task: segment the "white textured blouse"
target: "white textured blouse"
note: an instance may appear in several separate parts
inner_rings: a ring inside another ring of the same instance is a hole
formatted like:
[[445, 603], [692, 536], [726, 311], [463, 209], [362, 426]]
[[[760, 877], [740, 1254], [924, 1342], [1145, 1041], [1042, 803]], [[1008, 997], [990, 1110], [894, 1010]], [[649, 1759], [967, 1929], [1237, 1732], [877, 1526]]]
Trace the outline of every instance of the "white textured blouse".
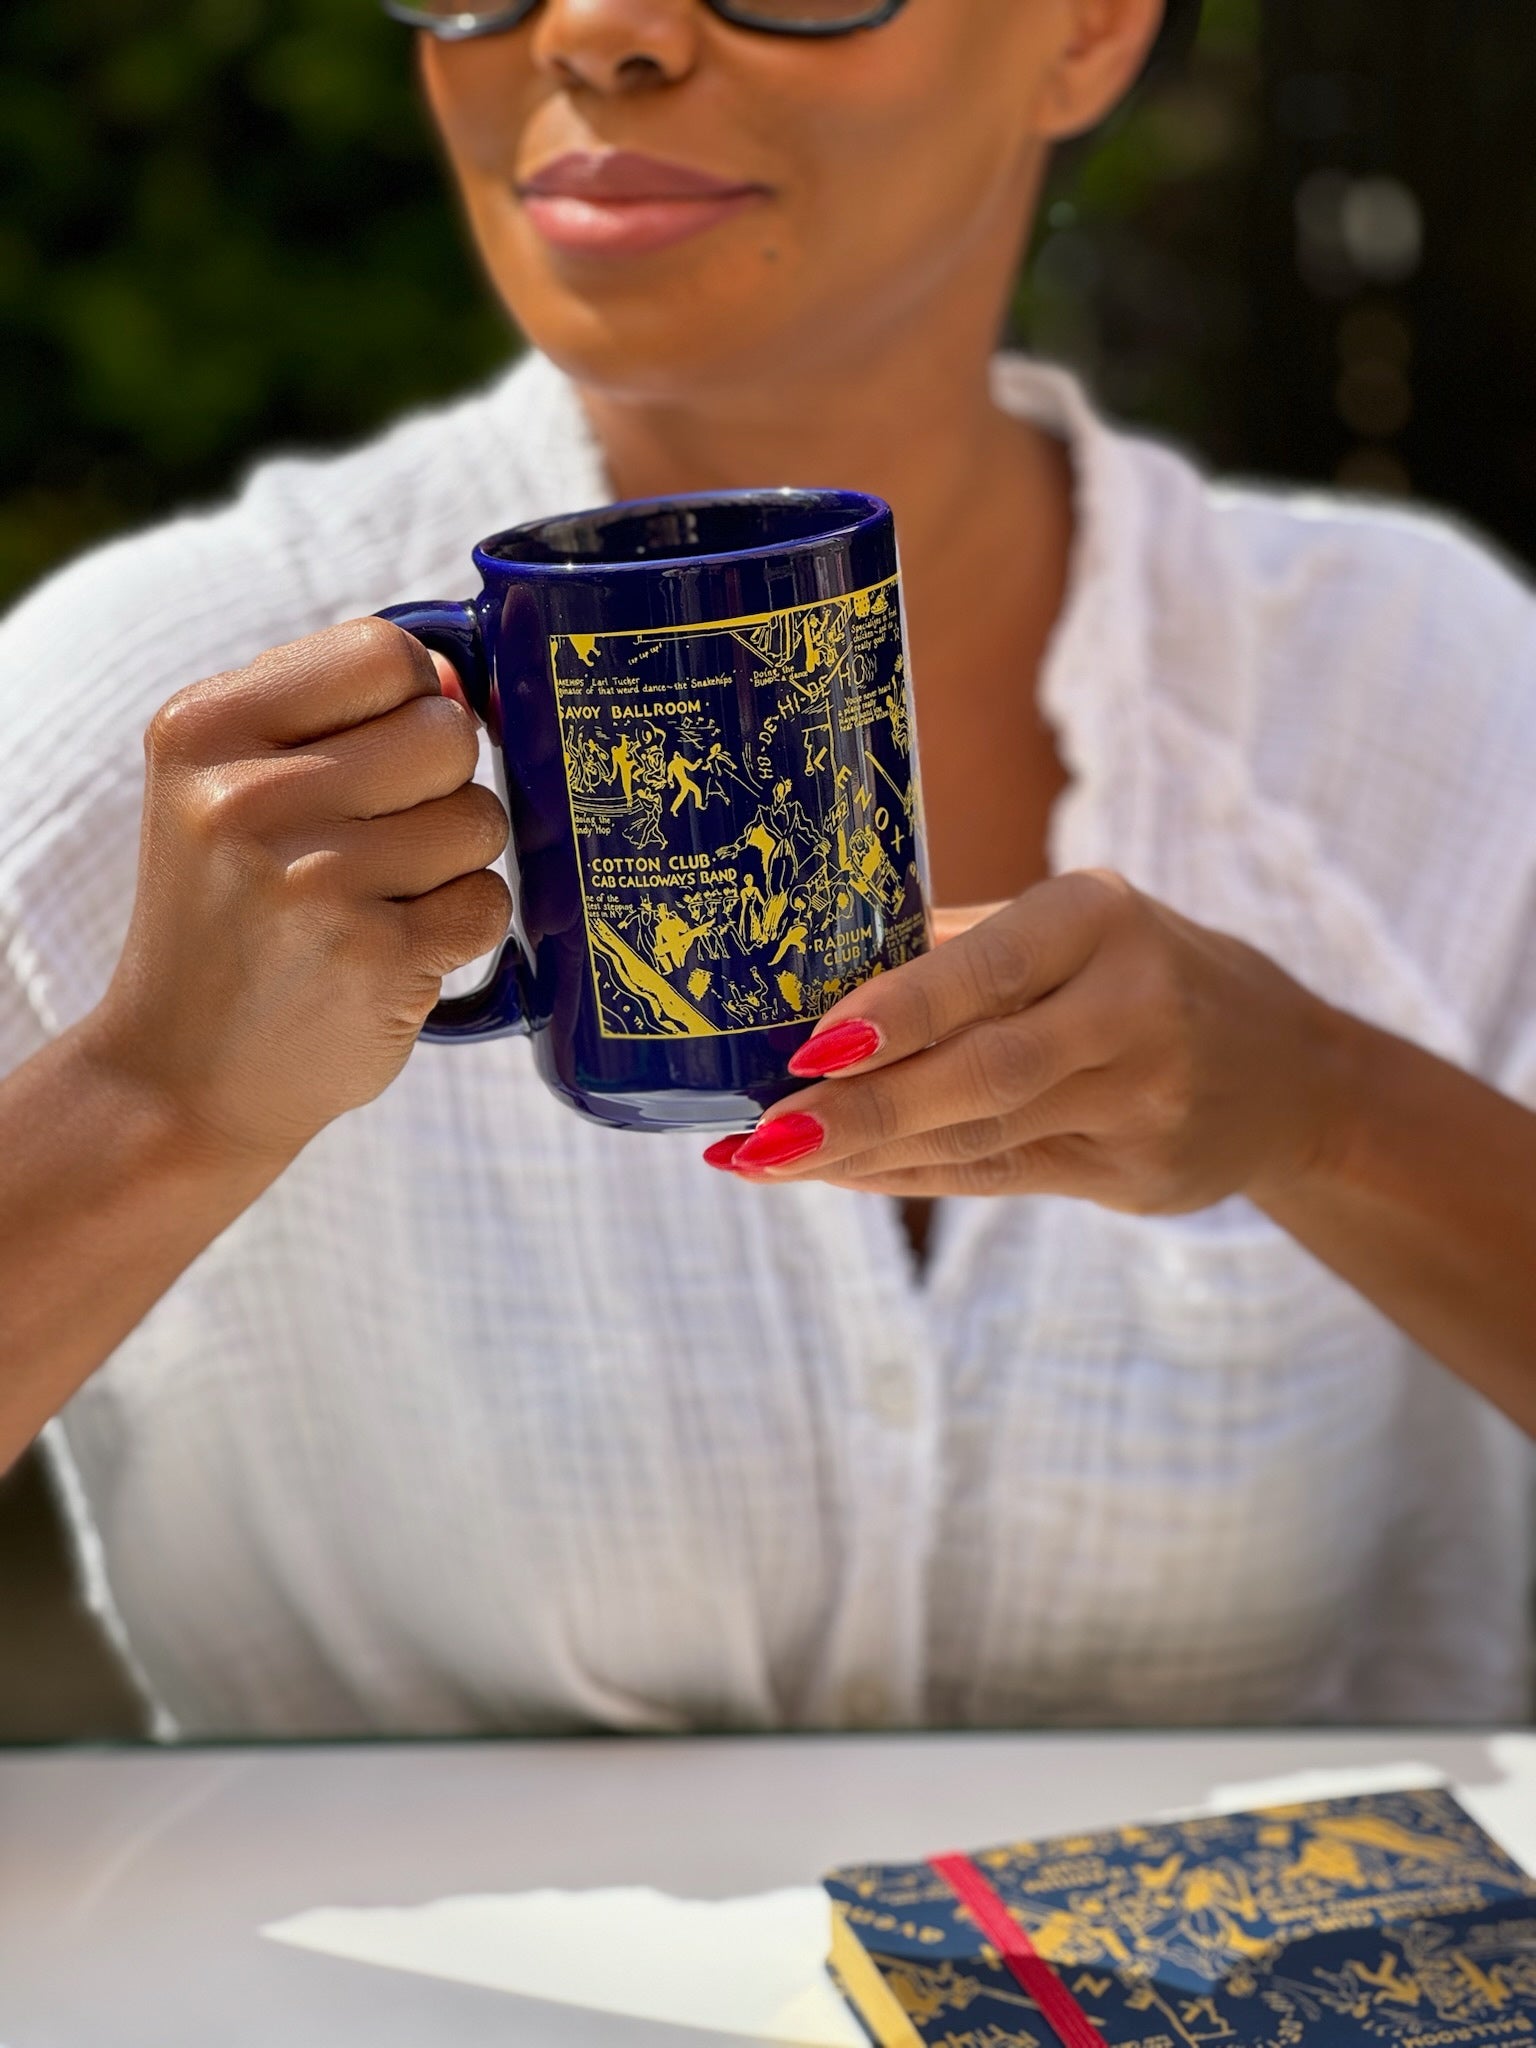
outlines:
[[[765, 1190], [711, 1173], [695, 1141], [590, 1128], [543, 1091], [524, 1042], [419, 1049], [382, 1100], [339, 1121], [196, 1264], [49, 1431], [93, 1597], [171, 1733], [750, 1728], [929, 1723], [1503, 1720], [1526, 1712], [1527, 1457], [1512, 1431], [1242, 1200], [1184, 1220], [1138, 1220], [1050, 1197], [942, 1202], [927, 1270], [916, 1272], [894, 1204], [812, 1184]], [[1192, 918], [1243, 935], [1324, 995], [1536, 1101], [1536, 603], [1517, 577], [1448, 526], [1397, 512], [1213, 486], [1177, 454], [1106, 429], [1068, 378], [1016, 361], [998, 367], [1004, 399], [1069, 442], [1077, 480], [1076, 564], [1041, 686], [1074, 780], [1053, 821], [1055, 867], [1110, 865]], [[99, 998], [121, 945], [134, 885], [143, 726], [172, 690], [334, 621], [412, 596], [467, 594], [470, 543], [486, 531], [609, 495], [571, 385], [533, 358], [492, 389], [341, 459], [270, 463], [233, 507], [106, 548], [46, 584], [0, 628], [0, 1069], [9, 1069]]]

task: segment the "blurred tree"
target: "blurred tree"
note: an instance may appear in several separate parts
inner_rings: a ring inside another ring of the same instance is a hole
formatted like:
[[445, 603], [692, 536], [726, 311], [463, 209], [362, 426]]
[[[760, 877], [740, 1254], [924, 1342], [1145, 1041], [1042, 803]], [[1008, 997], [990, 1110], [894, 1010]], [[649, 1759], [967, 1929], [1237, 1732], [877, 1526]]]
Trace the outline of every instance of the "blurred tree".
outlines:
[[1195, 447], [1222, 467], [1244, 463], [1244, 368], [1251, 337], [1244, 262], [1261, 165], [1263, 85], [1259, 0], [1205, 0], [1200, 36], [1188, 63], [1144, 89], [1106, 130], [1061, 153], [1014, 308], [1014, 337], [1042, 354], [1072, 364], [1114, 416], [1155, 428]]
[[0, 27], [0, 389], [0, 598], [95, 536], [224, 487], [256, 451], [275, 445], [352, 439], [409, 404], [465, 386], [508, 357], [515, 343], [468, 259], [413, 86], [409, 39], [365, 0], [4, 0]]
[[1201, 38], [1189, 66], [1123, 115], [1092, 147], [1062, 157], [1015, 313], [1017, 331], [1034, 346], [1080, 367], [1112, 413], [1174, 434], [1226, 469], [1425, 499], [1460, 512], [1536, 562], [1536, 265], [1536, 188], [1527, 123], [1536, 97], [1536, 13], [1527, 0], [1483, 0], [1472, 10], [1433, 0], [1207, 0]]
[[1536, 13], [1527, 0], [1482, 0], [1472, 9], [1436, 0], [1273, 0], [1266, 11], [1261, 54], [1266, 87], [1262, 172], [1246, 270], [1256, 341], [1247, 376], [1245, 442], [1254, 466], [1414, 492], [1465, 512], [1530, 560], [1536, 560], [1536, 275], [1536, 179], [1529, 123], [1536, 100]]

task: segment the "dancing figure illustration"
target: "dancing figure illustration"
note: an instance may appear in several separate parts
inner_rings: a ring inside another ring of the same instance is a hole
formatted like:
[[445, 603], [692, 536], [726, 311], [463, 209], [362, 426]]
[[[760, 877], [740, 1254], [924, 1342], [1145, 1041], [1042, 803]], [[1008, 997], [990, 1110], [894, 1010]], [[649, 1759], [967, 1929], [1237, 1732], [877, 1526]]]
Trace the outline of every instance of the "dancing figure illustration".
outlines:
[[764, 936], [763, 915], [767, 900], [753, 875], [749, 872], [743, 876], [738, 898], [737, 928], [744, 949], [760, 944]]
[[633, 801], [634, 776], [637, 760], [630, 736], [626, 732], [611, 750], [612, 767], [621, 779], [624, 801], [626, 805]]
[[653, 955], [657, 968], [665, 974], [677, 973], [686, 965], [692, 946], [711, 928], [708, 921], [689, 926], [672, 905], [663, 908], [656, 920], [653, 944]]
[[703, 762], [689, 760], [680, 749], [674, 752], [667, 766], [667, 782], [676, 785], [677, 794], [670, 806], [670, 814], [675, 817], [690, 797], [698, 811], [706, 807], [707, 797], [694, 778], [704, 766]]

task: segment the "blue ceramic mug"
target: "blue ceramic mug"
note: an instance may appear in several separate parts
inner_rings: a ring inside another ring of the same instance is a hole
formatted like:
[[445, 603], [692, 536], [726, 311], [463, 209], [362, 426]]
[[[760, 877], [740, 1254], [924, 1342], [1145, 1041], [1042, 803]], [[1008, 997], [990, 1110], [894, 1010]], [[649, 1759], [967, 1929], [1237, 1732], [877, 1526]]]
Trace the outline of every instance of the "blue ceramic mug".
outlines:
[[531, 1034], [540, 1075], [559, 1096], [589, 1118], [628, 1129], [741, 1130], [796, 1086], [787, 1064], [821, 1015], [851, 987], [926, 950], [926, 869], [893, 516], [880, 499], [841, 491], [764, 490], [625, 504], [534, 522], [488, 539], [473, 550], [483, 589], [473, 600], [399, 605], [382, 614], [451, 660], [496, 746], [512, 830], [515, 926], [488, 980], [476, 993], [440, 1002], [422, 1035], [437, 1043]]

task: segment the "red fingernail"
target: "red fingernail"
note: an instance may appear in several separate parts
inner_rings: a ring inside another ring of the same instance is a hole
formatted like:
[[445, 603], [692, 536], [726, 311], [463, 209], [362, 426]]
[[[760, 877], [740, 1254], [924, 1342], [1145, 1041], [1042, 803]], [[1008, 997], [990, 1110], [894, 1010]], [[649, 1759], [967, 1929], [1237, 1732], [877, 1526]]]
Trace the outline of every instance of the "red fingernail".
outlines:
[[825, 1130], [817, 1118], [803, 1113], [789, 1113], [761, 1126], [739, 1147], [734, 1156], [733, 1166], [738, 1169], [758, 1170], [787, 1164], [809, 1155], [819, 1149], [825, 1142]]
[[462, 681], [453, 665], [446, 657], [434, 654], [432, 658], [438, 675], [440, 694], [456, 703], [473, 718], [474, 714], [469, 702]]
[[816, 1078], [837, 1072], [866, 1060], [879, 1050], [882, 1043], [882, 1035], [876, 1027], [860, 1020], [844, 1020], [814, 1035], [789, 1061], [789, 1072], [799, 1078]]
[[705, 1163], [719, 1171], [730, 1171], [737, 1151], [748, 1141], [745, 1135], [737, 1134], [712, 1144], [702, 1155]]

